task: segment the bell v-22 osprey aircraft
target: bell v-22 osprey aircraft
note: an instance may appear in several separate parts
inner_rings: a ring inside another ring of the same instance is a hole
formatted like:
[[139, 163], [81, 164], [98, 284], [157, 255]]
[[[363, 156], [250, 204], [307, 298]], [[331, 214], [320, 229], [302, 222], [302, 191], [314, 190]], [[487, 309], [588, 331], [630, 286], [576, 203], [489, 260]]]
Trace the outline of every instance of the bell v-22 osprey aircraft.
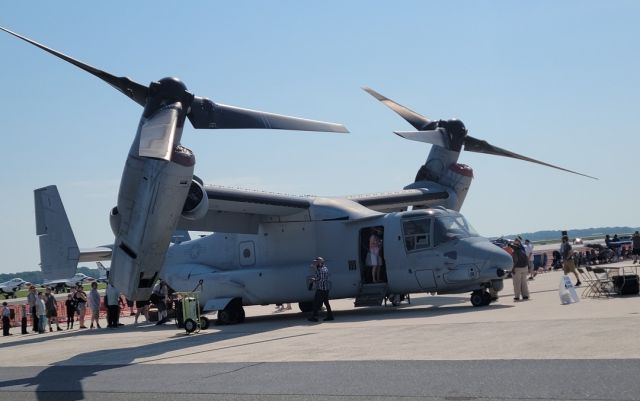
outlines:
[[[117, 206], [111, 212], [111, 225], [116, 236], [111, 266], [112, 283], [131, 299], [146, 299], [158, 273], [177, 291], [190, 291], [198, 284], [204, 310], [217, 310], [221, 324], [244, 321], [244, 305], [298, 302], [302, 311], [310, 309], [313, 293], [306, 283], [309, 275], [308, 263], [313, 256], [322, 255], [330, 267], [332, 287], [330, 298], [356, 298], [356, 305], [379, 305], [385, 297], [418, 292], [449, 293], [472, 292], [471, 301], [474, 306], [488, 305], [502, 288], [504, 271], [512, 267], [511, 256], [477, 234], [459, 212], [473, 176], [471, 168], [456, 162], [463, 147], [467, 150], [521, 159], [568, 171], [491, 145], [468, 135], [463, 123], [457, 120], [432, 121], [382, 96], [370, 89], [365, 89], [412, 124], [418, 131], [396, 133], [405, 138], [433, 144], [430, 154], [412, 184], [397, 192], [339, 198], [327, 197], [301, 197], [204, 185], [193, 173], [193, 155], [178, 143], [186, 116], [196, 128], [268, 128], [346, 131], [342, 126], [263, 113], [221, 105], [192, 95], [176, 79], [165, 79], [146, 87], [125, 78], [117, 78], [14, 33], [6, 31], [103, 79], [146, 108], [125, 166]], [[45, 216], [37, 222], [43, 265], [63, 269], [81, 256], [71, 232], [62, 235], [63, 241], [52, 241], [59, 215], [59, 209], [46, 207], [56, 203], [47, 187], [36, 191], [36, 215]], [[207, 236], [168, 247], [171, 235], [177, 229], [214, 232]]]

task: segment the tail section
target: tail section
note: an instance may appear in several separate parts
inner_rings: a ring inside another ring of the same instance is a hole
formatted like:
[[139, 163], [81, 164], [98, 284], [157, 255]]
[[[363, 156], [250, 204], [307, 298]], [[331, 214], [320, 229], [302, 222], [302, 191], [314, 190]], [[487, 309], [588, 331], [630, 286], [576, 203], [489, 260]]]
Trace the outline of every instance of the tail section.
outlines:
[[80, 252], [57, 188], [55, 185], [34, 190], [36, 222], [36, 233], [39, 238], [41, 268], [44, 279], [51, 280], [66, 278], [74, 276], [80, 256]]
[[99, 274], [98, 280], [105, 281], [108, 279], [108, 269], [99, 261], [96, 262], [98, 268]]

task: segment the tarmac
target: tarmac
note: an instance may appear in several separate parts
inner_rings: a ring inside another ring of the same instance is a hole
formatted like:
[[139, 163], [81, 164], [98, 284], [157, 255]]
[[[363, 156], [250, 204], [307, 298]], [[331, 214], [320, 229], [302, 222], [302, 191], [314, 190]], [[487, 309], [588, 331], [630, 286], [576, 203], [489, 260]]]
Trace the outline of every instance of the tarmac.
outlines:
[[640, 325], [640, 295], [582, 300], [576, 304], [562, 305], [558, 293], [562, 272], [541, 273], [529, 285], [532, 299], [514, 303], [511, 279], [506, 281], [498, 302], [485, 307], [471, 307], [468, 294], [442, 295], [412, 294], [410, 303], [392, 306], [353, 308], [353, 299], [332, 300], [336, 321], [312, 323], [292, 304], [293, 310], [274, 314], [274, 305], [246, 307], [246, 323], [236, 325], [217, 326], [189, 335], [171, 323], [160, 326], [151, 323], [133, 324], [133, 317], [121, 319], [125, 325], [117, 329], [74, 330], [41, 334], [14, 335], [0, 339], [0, 400], [90, 399], [105, 400], [389, 400], [640, 400], [640, 347], [637, 336]]

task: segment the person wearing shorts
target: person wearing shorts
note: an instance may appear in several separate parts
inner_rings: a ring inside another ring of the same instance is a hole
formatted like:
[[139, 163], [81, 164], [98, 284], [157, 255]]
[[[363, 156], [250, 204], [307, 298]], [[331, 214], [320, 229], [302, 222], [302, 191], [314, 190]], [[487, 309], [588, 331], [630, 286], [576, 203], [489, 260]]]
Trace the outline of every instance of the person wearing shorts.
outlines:
[[575, 276], [577, 281], [575, 285], [576, 287], [581, 285], [579, 277], [576, 270], [572, 248], [568, 240], [568, 236], [563, 236], [560, 251], [563, 261], [563, 269], [565, 276], [572, 272]]
[[87, 328], [84, 323], [85, 316], [86, 310], [87, 296], [81, 284], [76, 285], [76, 291], [74, 294], [74, 299], [77, 305], [78, 319], [80, 325], [79, 329], [85, 329]]
[[149, 315], [148, 313], [150, 301], [146, 300], [148, 301], [135, 301], [136, 310], [134, 324], [138, 324], [138, 319], [141, 313], [143, 314], [145, 318], [145, 322], [149, 322]]
[[44, 298], [46, 307], [46, 316], [48, 320], [49, 326], [49, 331], [51, 332], [53, 331], [52, 327], [52, 323], [55, 323], [57, 327], [57, 331], [61, 331], [63, 329], [59, 325], [58, 319], [57, 308], [57, 302], [54, 296], [50, 287], [46, 287], [45, 294]]

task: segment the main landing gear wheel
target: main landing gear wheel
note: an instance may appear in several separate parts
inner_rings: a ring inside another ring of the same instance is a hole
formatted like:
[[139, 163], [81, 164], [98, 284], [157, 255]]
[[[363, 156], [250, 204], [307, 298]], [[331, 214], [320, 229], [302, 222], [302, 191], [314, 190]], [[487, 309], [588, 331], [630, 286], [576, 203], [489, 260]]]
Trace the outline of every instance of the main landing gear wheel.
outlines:
[[224, 325], [240, 323], [244, 322], [245, 318], [245, 312], [242, 306], [241, 300], [237, 298], [233, 300], [222, 310], [218, 311], [217, 324]]
[[490, 304], [491, 300], [491, 296], [489, 292], [481, 290], [477, 290], [472, 292], [471, 297], [471, 302], [474, 307], [486, 306]]
[[313, 306], [313, 302], [299, 302], [298, 305], [301, 312], [306, 313], [312, 312]]

